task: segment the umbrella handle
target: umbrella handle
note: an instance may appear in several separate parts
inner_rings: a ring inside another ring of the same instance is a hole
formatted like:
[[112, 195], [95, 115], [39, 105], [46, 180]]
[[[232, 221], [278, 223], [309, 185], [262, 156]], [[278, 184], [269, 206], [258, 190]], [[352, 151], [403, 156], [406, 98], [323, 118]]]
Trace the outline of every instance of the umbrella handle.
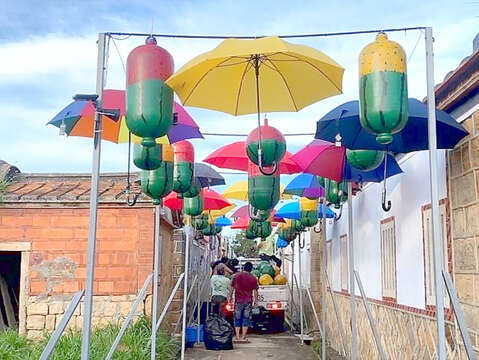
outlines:
[[258, 160], [258, 167], [260, 171], [263, 175], [269, 176], [274, 174], [275, 173], [277, 169], [277, 165], [278, 165], [276, 161], [273, 162], [273, 170], [272, 168], [271, 172], [265, 171], [267, 170], [263, 167], [261, 157], [259, 157]]
[[385, 212], [389, 212], [392, 206], [392, 205], [390, 200], [387, 201], [387, 206], [386, 203], [386, 191], [387, 190], [383, 189], [382, 196], [382, 207]]
[[314, 232], [318, 234], [321, 233], [321, 226], [319, 226], [319, 230], [317, 230], [317, 226], [316, 225], [312, 227]]
[[141, 193], [138, 193], [133, 196], [133, 198], [130, 197], [130, 194], [128, 190], [126, 193], [126, 201], [127, 205], [131, 207], [135, 205]]
[[341, 218], [343, 209], [343, 205], [341, 203], [340, 210], [339, 214], [335, 215], [335, 221], [337, 221]]
[[256, 209], [254, 209], [250, 204], [248, 208], [249, 216], [251, 219], [260, 221], [263, 219], [258, 215], [259, 211]]
[[300, 249], [304, 249], [305, 245], [305, 239], [303, 235], [303, 240], [301, 243], [301, 233], [299, 233], [298, 245]]

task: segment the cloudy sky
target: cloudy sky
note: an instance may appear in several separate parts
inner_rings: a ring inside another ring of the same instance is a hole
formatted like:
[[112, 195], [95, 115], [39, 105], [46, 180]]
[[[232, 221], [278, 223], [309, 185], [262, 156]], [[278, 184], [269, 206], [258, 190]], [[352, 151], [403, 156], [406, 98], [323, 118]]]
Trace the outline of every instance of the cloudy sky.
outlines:
[[[23, 0], [0, 0], [0, 107], [3, 112], [3, 128], [0, 146], [0, 158], [18, 166], [22, 172], [91, 172], [91, 139], [59, 137], [57, 128], [44, 125], [60, 110], [70, 102], [73, 94], [94, 92], [96, 75], [97, 32], [147, 32], [179, 34], [226, 35], [274, 35], [329, 32], [414, 26], [433, 26], [435, 41], [435, 81], [440, 82], [448, 72], [456, 67], [463, 58], [472, 52], [472, 41], [479, 26], [479, 1], [414, 1], [410, 0], [394, 1], [216, 1], [97, 1], [45, 0], [40, 2]], [[357, 97], [357, 60], [360, 49], [373, 40], [374, 34], [369, 35], [323, 38], [295, 39], [294, 42], [308, 44], [328, 54], [345, 68], [343, 95], [331, 98], [308, 107], [297, 113], [269, 113], [270, 123], [284, 132], [313, 132], [316, 120], [337, 105]], [[409, 94], [413, 97], [423, 98], [425, 94], [424, 36], [418, 31], [391, 33], [390, 38], [401, 43], [408, 55]], [[255, 116], [234, 117], [218, 112], [187, 108], [204, 132], [249, 132], [255, 125]], [[116, 40], [110, 44], [107, 88], [124, 88], [125, 79], [122, 63], [133, 48], [143, 43], [145, 39], [132, 37], [124, 40]], [[159, 39], [158, 43], [172, 54], [177, 68], [193, 57], [216, 46], [218, 40]], [[127, 146], [103, 142], [102, 171], [125, 171], [127, 164]], [[238, 138], [209, 137], [194, 141], [199, 161], [217, 147]], [[310, 141], [311, 137], [289, 137], [288, 146], [291, 152]]]

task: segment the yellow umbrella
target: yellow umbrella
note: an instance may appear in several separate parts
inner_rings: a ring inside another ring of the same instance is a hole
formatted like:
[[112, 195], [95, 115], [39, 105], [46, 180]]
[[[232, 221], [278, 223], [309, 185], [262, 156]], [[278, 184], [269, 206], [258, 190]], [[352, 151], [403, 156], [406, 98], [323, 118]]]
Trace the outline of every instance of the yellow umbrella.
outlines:
[[217, 110], [235, 115], [258, 113], [259, 123], [259, 112], [297, 111], [322, 99], [342, 93], [342, 80], [344, 69], [330, 57], [309, 46], [293, 44], [275, 36], [251, 40], [235, 39], [226, 39], [214, 49], [196, 57], [187, 63], [168, 79], [166, 83], [175, 91], [184, 105]]
[[[224, 190], [222, 195], [226, 198], [230, 199], [234, 199], [242, 201], [248, 201], [248, 180], [242, 180], [234, 183]], [[284, 194], [283, 192], [285, 188], [285, 184], [280, 184], [281, 199], [285, 200], [288, 199], [292, 199], [292, 196], [288, 194]]]
[[219, 217], [224, 216], [230, 211], [237, 206], [234, 204], [232, 204], [220, 210], [204, 210], [203, 213], [209, 216], [210, 223], [214, 223], [214, 219], [215, 220]]

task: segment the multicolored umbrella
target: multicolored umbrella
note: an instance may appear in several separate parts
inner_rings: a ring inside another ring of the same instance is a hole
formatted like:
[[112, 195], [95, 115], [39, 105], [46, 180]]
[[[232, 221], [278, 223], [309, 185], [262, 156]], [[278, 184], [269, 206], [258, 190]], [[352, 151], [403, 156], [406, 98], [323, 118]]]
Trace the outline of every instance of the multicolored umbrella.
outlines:
[[[361, 126], [359, 118], [359, 101], [356, 100], [347, 102], [330, 111], [317, 122], [316, 138], [328, 141], [334, 142], [339, 133], [342, 144], [349, 149], [385, 150], [386, 146], [379, 144], [376, 140], [375, 135], [369, 132]], [[411, 98], [408, 101], [408, 122], [403, 130], [393, 135], [393, 142], [387, 146], [387, 150], [396, 153], [404, 153], [428, 149], [428, 128], [427, 124], [428, 114], [427, 105], [417, 99]], [[437, 147], [440, 149], [452, 149], [464, 137], [468, 135], [467, 130], [446, 112], [440, 110], [436, 110], [437, 136]]]
[[304, 197], [311, 198], [311, 199], [325, 196], [325, 191], [323, 187], [321, 187], [316, 176], [312, 174], [303, 173], [298, 175], [290, 181], [286, 187], [283, 193]]
[[[279, 218], [292, 219], [300, 219], [301, 213], [300, 205], [299, 201], [293, 201], [284, 205], [278, 209], [275, 216]], [[326, 206], [326, 218], [333, 218], [337, 215], [333, 211]], [[318, 218], [323, 218], [323, 205], [322, 203], [318, 205]]]
[[[248, 165], [249, 159], [246, 152], [246, 141], [239, 141], [221, 147], [216, 150], [205, 158], [203, 161], [215, 166], [222, 168], [244, 171], [248, 171]], [[292, 159], [292, 155], [287, 150], [283, 158], [280, 162], [279, 168], [281, 174], [294, 174], [302, 171], [300, 167]]]
[[[232, 204], [215, 191], [211, 189], [203, 188], [200, 194], [203, 198], [203, 206], [204, 210], [220, 210], [224, 208], [232, 205]], [[173, 191], [163, 199], [163, 205], [173, 210], [181, 211], [183, 208], [183, 199], [178, 197], [178, 194]]]
[[[248, 180], [241, 180], [234, 183], [227, 188], [223, 191], [223, 195], [225, 198], [243, 201], [248, 201]], [[291, 199], [292, 197], [291, 195], [283, 193], [285, 186], [284, 184], [280, 184], [281, 199]]]
[[[73, 102], [62, 110], [51, 120], [47, 123], [59, 127], [68, 136], [93, 137], [93, 132], [95, 111], [94, 102], [79, 100]], [[107, 116], [103, 115], [102, 122], [102, 139], [117, 143], [124, 143], [129, 142], [129, 130], [126, 125], [125, 94], [125, 90], [116, 90], [108, 89], [103, 91], [103, 108], [116, 109], [120, 110], [120, 121], [115, 121]], [[175, 122], [168, 132], [166, 136], [157, 139], [157, 143], [174, 143], [185, 139], [198, 138], [203, 138], [198, 126], [192, 118], [181, 105], [175, 102], [174, 104]], [[131, 141], [137, 143], [141, 142], [141, 138], [131, 134]]]
[[237, 219], [236, 219], [234, 223], [231, 225], [231, 229], [247, 229], [248, 227], [249, 221], [249, 217], [241, 217]]
[[217, 171], [210, 166], [202, 163], [194, 163], [194, 174], [195, 180], [199, 183], [202, 188], [205, 187], [221, 185], [225, 185], [225, 181], [224, 177], [217, 172]]

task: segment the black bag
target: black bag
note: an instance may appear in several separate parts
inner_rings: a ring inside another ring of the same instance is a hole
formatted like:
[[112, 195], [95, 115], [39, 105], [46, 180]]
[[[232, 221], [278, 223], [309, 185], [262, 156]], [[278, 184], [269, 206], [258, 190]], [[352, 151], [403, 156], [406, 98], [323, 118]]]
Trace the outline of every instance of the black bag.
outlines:
[[229, 350], [233, 349], [233, 328], [229, 322], [223, 318], [213, 313], [205, 322], [204, 335], [204, 341], [206, 349], [211, 350]]

